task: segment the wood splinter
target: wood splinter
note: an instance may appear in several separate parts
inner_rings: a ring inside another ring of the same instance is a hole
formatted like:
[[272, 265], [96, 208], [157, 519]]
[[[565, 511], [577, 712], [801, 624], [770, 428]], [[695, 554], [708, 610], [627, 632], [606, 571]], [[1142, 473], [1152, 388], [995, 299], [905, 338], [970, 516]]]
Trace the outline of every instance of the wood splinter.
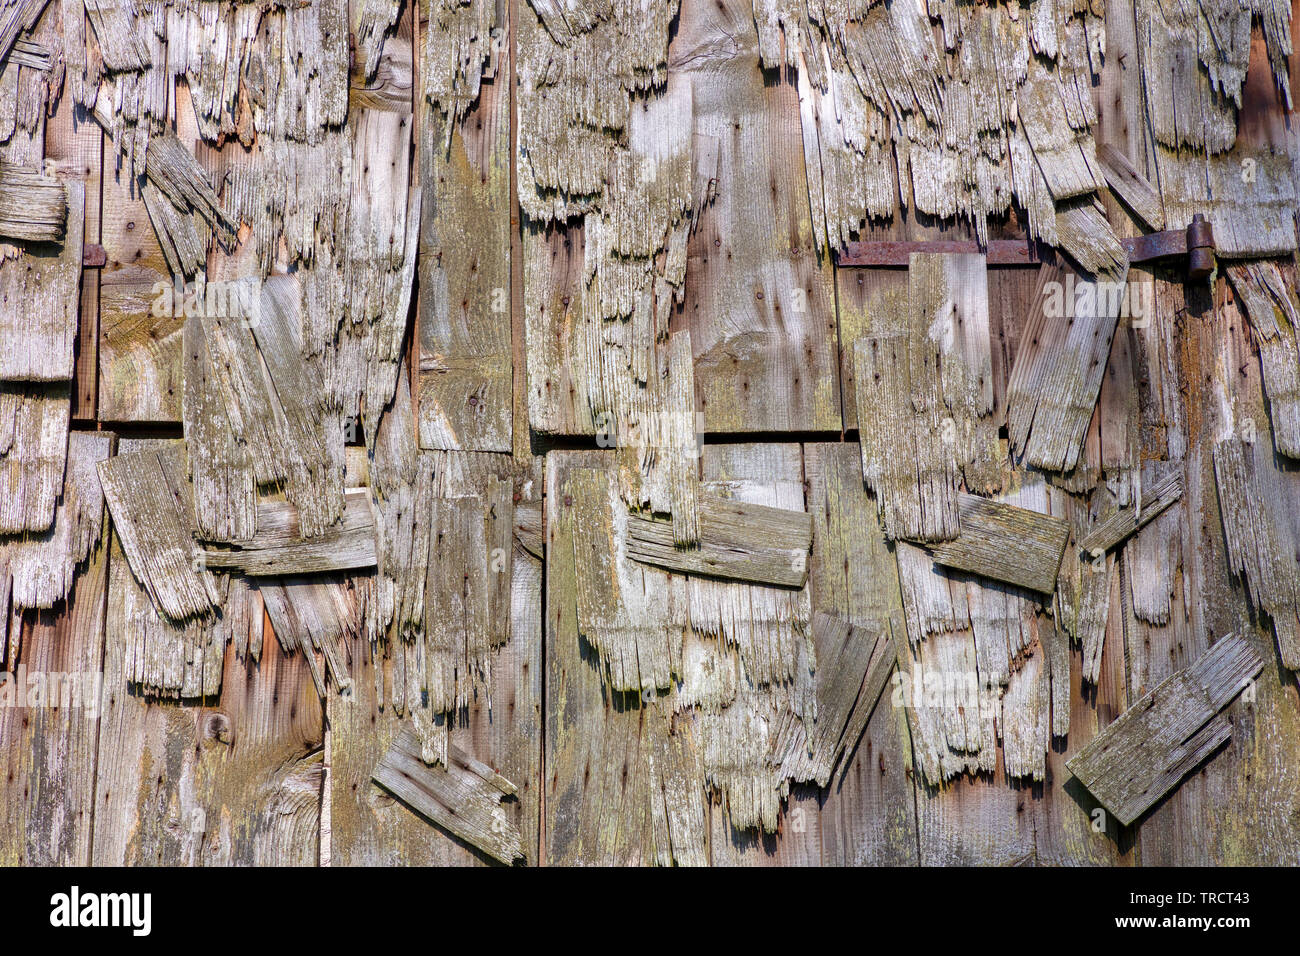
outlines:
[[1079, 542], [1080, 549], [1095, 558], [1104, 554], [1131, 537], [1166, 510], [1180, 498], [1183, 492], [1183, 482], [1180, 474], [1175, 473], [1158, 482], [1147, 502], [1138, 513], [1132, 508], [1121, 509], [1114, 514], [1097, 522]]

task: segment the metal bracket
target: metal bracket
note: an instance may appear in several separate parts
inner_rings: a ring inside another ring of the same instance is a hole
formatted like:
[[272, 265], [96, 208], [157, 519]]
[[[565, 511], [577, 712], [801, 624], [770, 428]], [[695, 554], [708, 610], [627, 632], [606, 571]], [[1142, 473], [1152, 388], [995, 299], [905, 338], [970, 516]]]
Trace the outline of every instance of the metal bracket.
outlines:
[[101, 268], [105, 266], [107, 262], [106, 251], [102, 245], [93, 243], [83, 244], [83, 260], [82, 264], [83, 268]]
[[1204, 281], [1215, 271], [1216, 259], [1212, 225], [1198, 212], [1185, 230], [1169, 230], [1122, 240], [1131, 262], [1150, 262], [1186, 256], [1187, 260], [1186, 274], [1188, 283]]
[[[957, 240], [847, 242], [837, 256], [837, 265], [841, 267], [907, 267], [912, 253], [984, 253], [989, 266], [1030, 266], [1042, 263], [1037, 244], [1027, 240], [990, 240], [982, 250], [977, 242]], [[1215, 247], [1211, 224], [1198, 212], [1185, 230], [1169, 230], [1121, 240], [1131, 262], [1152, 262], [1183, 257], [1187, 258], [1186, 278], [1188, 282], [1199, 282], [1209, 277], [1215, 269]]]
[[1028, 240], [991, 240], [983, 250], [976, 241], [947, 240], [909, 241], [887, 241], [847, 242], [837, 257], [837, 265], [844, 267], [907, 267], [911, 253], [985, 253], [988, 265], [1017, 266], [1037, 265], [1041, 263], [1036, 244]]

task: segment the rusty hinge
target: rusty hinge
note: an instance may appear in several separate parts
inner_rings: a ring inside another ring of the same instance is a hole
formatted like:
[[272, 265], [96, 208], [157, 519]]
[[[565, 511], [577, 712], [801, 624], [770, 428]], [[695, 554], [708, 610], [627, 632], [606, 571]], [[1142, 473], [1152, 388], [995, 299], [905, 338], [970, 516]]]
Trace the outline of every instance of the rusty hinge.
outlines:
[[107, 262], [106, 251], [102, 245], [94, 243], [85, 243], [83, 246], [83, 268], [101, 268], [105, 266]]
[[[983, 250], [976, 241], [944, 240], [847, 242], [837, 256], [837, 265], [844, 267], [907, 267], [911, 253], [984, 253], [989, 266], [1023, 266], [1037, 265], [1043, 262], [1036, 244], [1026, 239], [1010, 240], [991, 240]], [[1150, 262], [1187, 256], [1186, 278], [1190, 282], [1204, 281], [1215, 269], [1215, 248], [1211, 224], [1198, 212], [1186, 229], [1163, 231], [1121, 241], [1131, 262]]]
[[1212, 225], [1198, 212], [1185, 230], [1169, 230], [1121, 240], [1131, 262], [1149, 262], [1187, 256], [1186, 278], [1188, 282], [1197, 282], [1205, 280], [1214, 272], [1216, 261]]

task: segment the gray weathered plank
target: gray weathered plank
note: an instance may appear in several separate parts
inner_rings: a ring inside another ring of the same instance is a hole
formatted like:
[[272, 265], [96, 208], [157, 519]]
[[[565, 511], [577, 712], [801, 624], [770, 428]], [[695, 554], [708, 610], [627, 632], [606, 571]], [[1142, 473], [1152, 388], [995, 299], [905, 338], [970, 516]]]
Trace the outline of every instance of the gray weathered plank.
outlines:
[[221, 603], [214, 579], [196, 563], [195, 523], [191, 491], [185, 475], [185, 450], [182, 442], [163, 449], [150, 449], [120, 454], [99, 464], [98, 469], [104, 494], [132, 570], [160, 610], [178, 622], [191, 617], [205, 617]]
[[1097, 146], [1097, 158], [1109, 186], [1139, 218], [1146, 227], [1153, 231], [1161, 231], [1166, 227], [1160, 192], [1141, 174], [1124, 153], [1108, 142]]
[[1263, 662], [1245, 640], [1233, 634], [1221, 638], [1194, 664], [1167, 679], [1143, 696], [1067, 763], [1067, 767], [1122, 824], [1130, 825], [1229, 738], [1231, 726], [1216, 715], [1263, 669]]
[[209, 569], [236, 570], [251, 576], [281, 576], [373, 567], [376, 563], [375, 518], [368, 489], [354, 489], [345, 493], [343, 512], [339, 522], [315, 537], [305, 538], [299, 532], [297, 508], [285, 501], [263, 499], [257, 505], [257, 531], [253, 537], [222, 542], [220, 546], [200, 549], [198, 554]]
[[71, 392], [67, 383], [49, 385], [0, 382], [0, 481], [8, 492], [0, 498], [0, 533], [45, 532], [54, 520], [58, 495], [62, 489], [66, 458]]
[[104, 499], [96, 469], [97, 463], [109, 457], [113, 439], [112, 433], [72, 432], [68, 438], [68, 456], [62, 489], [51, 528], [40, 534], [30, 534], [20, 539], [0, 543], [0, 553], [4, 553], [12, 583], [10, 596], [15, 608], [52, 608], [69, 594], [77, 568], [100, 543], [104, 513]]
[[634, 515], [627, 518], [627, 555], [641, 562], [681, 573], [801, 588], [807, 579], [807, 557], [812, 539], [812, 520], [806, 513], [708, 497], [701, 499], [699, 543], [694, 549], [675, 546], [672, 522]]
[[508, 23], [494, 21], [512, 5], [486, 0], [457, 5], [434, 4], [435, 18], [421, 31], [424, 46], [419, 100], [422, 122], [418, 159], [421, 181], [435, 185], [435, 201], [424, 205], [420, 252], [419, 403], [420, 446], [427, 448], [506, 452], [512, 448], [511, 251], [511, 82], [514, 72]]
[[374, 770], [373, 779], [414, 810], [508, 866], [525, 856], [519, 831], [500, 806], [501, 798], [517, 793], [516, 785], [454, 746], [450, 747], [446, 767], [430, 767], [420, 759], [421, 747], [413, 731], [408, 729], [395, 740]]
[[1022, 508], [963, 493], [959, 499], [961, 534], [952, 541], [931, 543], [926, 547], [936, 563], [1049, 594], [1055, 590], [1057, 574], [1069, 535], [1069, 528], [1063, 520]]

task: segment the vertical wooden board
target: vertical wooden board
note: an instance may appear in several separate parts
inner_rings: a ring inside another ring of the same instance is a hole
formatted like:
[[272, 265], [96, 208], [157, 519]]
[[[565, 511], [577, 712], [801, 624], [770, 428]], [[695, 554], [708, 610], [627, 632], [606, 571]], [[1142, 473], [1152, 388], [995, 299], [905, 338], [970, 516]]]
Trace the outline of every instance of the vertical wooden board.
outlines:
[[[22, 629], [18, 659], [3, 662], [7, 680], [0, 688], [0, 751], [3, 755], [0, 782], [0, 865], [83, 866], [90, 864], [91, 844], [106, 592], [108, 579], [107, 526], [66, 600], [52, 611], [31, 612], [11, 624]], [[33, 703], [32, 690], [43, 687], [43, 706], [19, 707], [19, 699]]]
[[[905, 642], [901, 600], [895, 560], [883, 537], [875, 507], [863, 486], [858, 448], [851, 444], [815, 444], [805, 446], [804, 457], [809, 511], [813, 515], [814, 545], [808, 572], [814, 611], [825, 611], [866, 629], [899, 628], [898, 638]], [[859, 741], [851, 741], [822, 801], [820, 823], [822, 830], [822, 862], [828, 865], [909, 865], [918, 862], [916, 807], [910, 737], [905, 709], [895, 705], [892, 685], [887, 686]]]
[[[582, 467], [604, 468], [612, 462], [611, 452], [551, 452], [546, 459], [545, 529], [547, 564], [546, 587], [545, 691], [546, 695], [542, 840], [545, 865], [586, 864], [633, 865], [645, 862], [641, 822], [616, 816], [629, 787], [626, 773], [610, 773], [635, 761], [639, 740], [637, 710], [626, 705], [623, 694], [612, 700], [602, 679], [598, 654], [578, 633], [573, 558], [572, 499], [566, 500], [563, 490], [570, 471]], [[606, 768], [604, 757], [621, 750], [624, 754]], [[599, 831], [608, 819], [609, 832]]]
[[[371, 771], [410, 718], [394, 708], [391, 691], [395, 677], [392, 650], [376, 661], [363, 638], [351, 644], [352, 693], [329, 701], [330, 739], [331, 864], [338, 865], [491, 865], [493, 861], [401, 805], [371, 782]], [[493, 701], [490, 708], [482, 698], [457, 718], [451, 742], [506, 777], [519, 789], [505, 804], [509, 816], [519, 826], [529, 864], [538, 863], [541, 786], [542, 732], [542, 563], [516, 545], [511, 566], [511, 637], [492, 658]], [[524, 478], [520, 499], [540, 504], [541, 484]]]
[[[46, 159], [55, 163], [57, 171], [65, 178], [75, 178], [85, 185], [83, 242], [88, 245], [101, 243], [102, 129], [74, 103], [70, 94], [59, 98], [57, 110], [48, 120], [46, 132]], [[75, 357], [75, 383], [72, 395], [72, 419], [83, 421], [96, 419], [98, 345], [99, 269], [83, 268], [81, 275], [80, 318]]]
[[521, 312], [524, 327], [525, 363], [516, 370], [526, 379], [526, 403], [530, 428], [540, 434], [593, 434], [596, 426], [584, 395], [580, 397], [568, 359], [582, 342], [580, 293], [584, 263], [584, 231], [579, 220], [545, 227], [530, 222], [524, 226], [521, 238]]
[[448, 135], [444, 119], [422, 97], [417, 107], [424, 117], [419, 145], [420, 179], [432, 193], [433, 201], [424, 203], [420, 255], [419, 390], [420, 447], [505, 452], [512, 449], [513, 383], [511, 329], [511, 221], [513, 197], [510, 180], [512, 159], [510, 85], [514, 76], [509, 35], [504, 39], [495, 77], [483, 80], [478, 101]]
[[[125, 671], [126, 635], [114, 633], [111, 624], [106, 636], [96, 792], [93, 865], [315, 865], [320, 811], [322, 710], [302, 654], [286, 657], [267, 626], [260, 663], [241, 660], [228, 648], [221, 699], [202, 706], [145, 698], [128, 686]], [[110, 559], [110, 605], [120, 588], [135, 586], [115, 536]]]
[[853, 344], [872, 329], [872, 317], [884, 314], [906, 315], [908, 299], [908, 278], [906, 270], [871, 268], [836, 268], [839, 326], [839, 363], [844, 429], [858, 428]]
[[133, 193], [127, 168], [114, 171], [115, 156], [106, 151], [102, 191], [102, 240], [107, 260], [100, 277], [99, 308], [99, 369], [98, 414], [101, 421], [126, 422], [179, 422], [181, 417], [183, 316], [174, 314], [183, 310], [155, 307], [160, 292], [174, 282], [166, 263], [138, 188]]
[[1000, 753], [996, 774], [975, 778], [964, 776], [939, 789], [918, 782], [918, 840], [920, 865], [990, 866], [1019, 865], [1036, 862], [1034, 826], [1034, 788], [1005, 778]]
[[807, 183], [796, 85], [788, 71], [764, 73], [758, 62], [758, 37], [749, 0], [683, 0], [677, 34], [669, 49], [669, 68], [692, 78], [696, 137], [713, 139], [719, 152], [715, 200], [703, 212], [689, 243], [685, 302], [677, 322], [691, 330], [698, 401], [710, 433], [840, 429], [835, 300], [831, 260], [817, 254]]
[[[1238, 632], [1249, 640], [1266, 663], [1251, 692], [1223, 712], [1233, 729], [1229, 743], [1139, 821], [1139, 852], [1142, 865], [1296, 865], [1300, 860], [1300, 699], [1294, 674], [1281, 667], [1270, 627], [1251, 611], [1240, 582], [1229, 577], [1212, 458], [1214, 441], [1240, 433], [1245, 421], [1267, 422], [1257, 366], [1236, 307], [1226, 303], [1222, 281], [1216, 295], [1189, 287], [1178, 347], [1188, 433], [1184, 497], [1175, 504], [1184, 533], [1182, 588], [1175, 590], [1168, 627], [1153, 627], [1127, 615], [1130, 700], [1199, 657], [1217, 638]], [[1269, 442], [1272, 438], [1260, 433], [1255, 440]]]
[[[795, 784], [783, 805], [777, 833], [767, 834], [758, 829], [738, 830], [732, 823], [726, 805], [715, 800], [710, 803], [711, 862], [715, 866], [814, 866], [822, 864], [823, 817], [821, 795], [815, 786]], [[805, 504], [802, 448], [794, 443], [743, 443], [705, 445], [702, 461], [702, 477], [705, 482], [720, 482], [734, 487], [738, 499], [803, 511]]]
[[[569, 475], [581, 468], [614, 469], [614, 452], [553, 451], [546, 460], [546, 646], [543, 825], [543, 862], [549, 865], [591, 865], [622, 866], [678, 863], [697, 866], [706, 862], [707, 829], [703, 774], [689, 719], [672, 713], [673, 695], [612, 692], [606, 679], [606, 664], [578, 630], [574, 550], [575, 500], [566, 491]], [[683, 579], [671, 577], [655, 600], [673, 602], [679, 597], [673, 589]]]
[[[1104, 0], [1106, 53], [1101, 73], [1101, 82], [1093, 90], [1098, 119], [1095, 134], [1095, 142], [1112, 145], [1127, 157], [1137, 171], [1151, 182], [1157, 184], [1153, 136], [1147, 113], [1148, 106], [1141, 79], [1139, 41], [1133, 0]], [[1120, 214], [1119, 202], [1103, 190], [1102, 199], [1119, 236], [1137, 234], [1127, 223], [1128, 214]]]

